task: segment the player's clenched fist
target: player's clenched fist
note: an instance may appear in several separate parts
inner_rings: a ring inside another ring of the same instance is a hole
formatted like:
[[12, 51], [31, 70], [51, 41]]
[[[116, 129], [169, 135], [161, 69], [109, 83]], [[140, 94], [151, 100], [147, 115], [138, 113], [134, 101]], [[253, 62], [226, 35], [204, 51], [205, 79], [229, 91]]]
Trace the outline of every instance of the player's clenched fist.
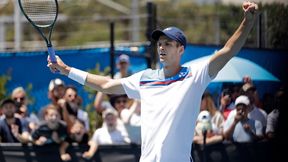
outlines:
[[258, 5], [256, 3], [248, 1], [244, 1], [242, 5], [242, 6], [244, 13], [245, 17], [249, 20], [251, 20], [255, 19], [258, 15]]

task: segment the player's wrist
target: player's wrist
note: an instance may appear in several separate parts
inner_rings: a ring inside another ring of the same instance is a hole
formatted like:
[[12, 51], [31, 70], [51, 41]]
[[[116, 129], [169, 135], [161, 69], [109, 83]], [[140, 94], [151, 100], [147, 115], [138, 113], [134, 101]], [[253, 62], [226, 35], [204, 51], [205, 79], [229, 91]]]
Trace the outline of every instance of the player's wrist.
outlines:
[[88, 73], [84, 71], [71, 67], [68, 74], [68, 78], [69, 78], [83, 85], [85, 84]]
[[63, 69], [62, 73], [63, 75], [68, 76], [70, 71], [71, 71], [71, 67], [70, 67], [66, 65]]

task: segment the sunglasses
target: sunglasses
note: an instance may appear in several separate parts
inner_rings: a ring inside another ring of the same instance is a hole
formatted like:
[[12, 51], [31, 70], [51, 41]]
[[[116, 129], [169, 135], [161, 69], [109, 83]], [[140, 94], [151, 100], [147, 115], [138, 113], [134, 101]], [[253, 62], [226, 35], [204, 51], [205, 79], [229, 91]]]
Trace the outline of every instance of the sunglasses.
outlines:
[[13, 98], [14, 101], [21, 100], [19, 101], [24, 101], [25, 99], [25, 97], [17, 97]]

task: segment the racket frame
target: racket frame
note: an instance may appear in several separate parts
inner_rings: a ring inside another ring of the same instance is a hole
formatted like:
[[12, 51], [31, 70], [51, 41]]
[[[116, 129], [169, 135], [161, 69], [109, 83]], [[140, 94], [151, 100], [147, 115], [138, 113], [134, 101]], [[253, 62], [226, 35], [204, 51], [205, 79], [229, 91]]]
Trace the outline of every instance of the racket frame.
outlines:
[[[48, 53], [50, 57], [51, 62], [56, 62], [55, 51], [52, 45], [51, 38], [52, 33], [57, 19], [58, 17], [58, 13], [59, 9], [58, 2], [57, 0], [53, 0], [55, 1], [56, 9], [55, 17], [52, 23], [48, 25], [36, 25], [33, 20], [32, 21], [26, 13], [22, 5], [22, 0], [18, 0], [18, 3], [23, 14], [26, 18], [38, 32], [45, 41], [48, 49]], [[43, 31], [45, 29], [49, 28], [48, 39], [45, 35]]]

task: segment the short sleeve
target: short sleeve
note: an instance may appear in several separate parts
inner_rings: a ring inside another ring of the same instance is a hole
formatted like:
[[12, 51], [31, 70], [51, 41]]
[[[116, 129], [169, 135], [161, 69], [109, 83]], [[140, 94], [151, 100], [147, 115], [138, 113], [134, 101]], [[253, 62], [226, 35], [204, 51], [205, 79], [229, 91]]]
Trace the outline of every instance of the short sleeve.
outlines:
[[121, 81], [122, 86], [123, 86], [126, 93], [129, 98], [140, 99], [140, 80], [142, 75], [144, 71], [140, 71], [140, 72], [134, 74], [126, 78], [122, 78]]

